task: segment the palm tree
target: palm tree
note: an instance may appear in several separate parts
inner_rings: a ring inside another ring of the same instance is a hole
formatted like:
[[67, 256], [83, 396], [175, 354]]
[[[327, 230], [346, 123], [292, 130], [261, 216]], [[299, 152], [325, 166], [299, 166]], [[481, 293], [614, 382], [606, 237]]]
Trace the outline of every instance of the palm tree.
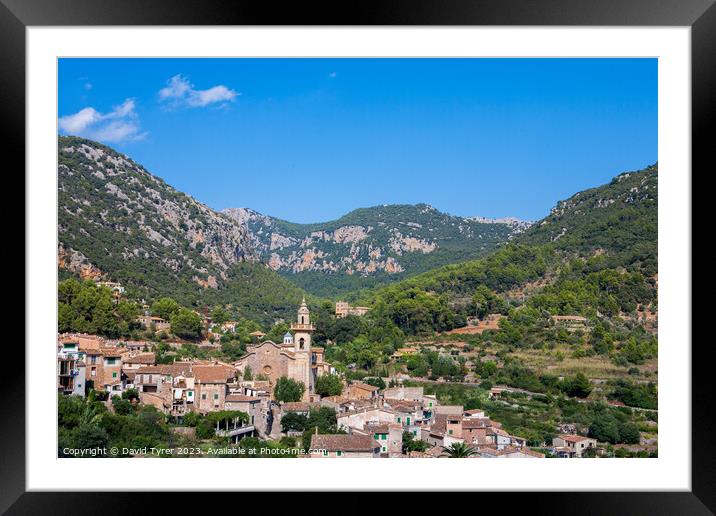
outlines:
[[463, 442], [456, 442], [447, 447], [443, 446], [443, 450], [442, 455], [451, 458], [467, 458], [476, 454], [478, 452], [472, 447]]

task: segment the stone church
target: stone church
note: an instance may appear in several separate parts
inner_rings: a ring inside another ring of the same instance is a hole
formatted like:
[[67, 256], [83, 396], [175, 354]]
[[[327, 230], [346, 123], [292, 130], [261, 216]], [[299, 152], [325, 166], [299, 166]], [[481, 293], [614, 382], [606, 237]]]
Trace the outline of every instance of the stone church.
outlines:
[[254, 378], [259, 375], [266, 376], [273, 386], [280, 377], [284, 376], [303, 383], [306, 387], [304, 394], [304, 401], [309, 401], [314, 391], [317, 377], [323, 374], [329, 374], [331, 370], [330, 365], [324, 361], [324, 348], [312, 346], [312, 335], [315, 329], [310, 320], [310, 313], [304, 298], [298, 310], [296, 322], [291, 324], [290, 329], [292, 333], [287, 332], [281, 345], [268, 340], [247, 347], [247, 354], [233, 364], [243, 374], [246, 368], [250, 368]]

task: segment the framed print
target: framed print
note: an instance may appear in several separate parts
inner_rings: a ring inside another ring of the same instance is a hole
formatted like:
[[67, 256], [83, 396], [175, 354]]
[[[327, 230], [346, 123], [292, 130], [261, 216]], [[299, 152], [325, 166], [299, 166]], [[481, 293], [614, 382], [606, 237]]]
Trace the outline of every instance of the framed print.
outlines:
[[708, 0], [646, 5], [642, 2], [447, 3], [399, 2], [361, 7], [349, 16], [314, 7], [271, 12], [252, 5], [92, 2], [2, 1], [3, 115], [8, 155], [22, 156], [26, 189], [26, 335], [24, 368], [13, 367], [8, 388], [3, 504], [12, 515], [40, 511], [49, 503], [61, 514], [72, 491], [101, 491], [82, 500], [93, 512], [133, 491], [530, 491], [529, 504], [550, 513], [560, 504], [608, 513], [712, 512], [713, 455], [706, 350], [692, 344], [691, 267], [691, 169], [705, 166], [715, 78], [712, 63], [716, 10]]

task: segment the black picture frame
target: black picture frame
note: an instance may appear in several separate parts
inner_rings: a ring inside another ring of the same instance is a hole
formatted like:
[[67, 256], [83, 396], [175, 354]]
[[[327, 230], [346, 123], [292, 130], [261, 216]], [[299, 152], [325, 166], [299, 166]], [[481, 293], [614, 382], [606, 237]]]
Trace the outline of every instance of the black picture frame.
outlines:
[[[713, 0], [501, 0], [444, 0], [439, 2], [426, 0], [399, 0], [385, 1], [288, 3], [280, 7], [268, 2], [218, 0], [188, 1], [165, 0], [0, 0], [0, 117], [3, 136], [0, 143], [4, 155], [18, 158], [17, 171], [25, 167], [25, 30], [28, 26], [145, 25], [424, 25], [467, 26], [505, 25], [626, 26], [691, 26], [692, 76], [692, 169], [705, 174], [712, 161], [716, 97], [716, 9]], [[714, 398], [711, 394], [708, 340], [692, 347], [692, 447], [692, 488], [690, 492], [547, 493], [497, 494], [504, 500], [509, 495], [510, 506], [525, 504], [531, 512], [555, 514], [712, 514], [716, 510]], [[116, 493], [25, 493], [25, 362], [22, 356], [12, 358], [12, 367], [4, 367], [3, 395], [2, 454], [0, 460], [0, 510], [12, 514], [117, 514], [129, 511], [149, 495]], [[165, 512], [186, 507], [188, 496], [175, 493], [160, 500]], [[687, 350], [690, 343], [677, 343]], [[212, 495], [212, 506], [219, 496]]]

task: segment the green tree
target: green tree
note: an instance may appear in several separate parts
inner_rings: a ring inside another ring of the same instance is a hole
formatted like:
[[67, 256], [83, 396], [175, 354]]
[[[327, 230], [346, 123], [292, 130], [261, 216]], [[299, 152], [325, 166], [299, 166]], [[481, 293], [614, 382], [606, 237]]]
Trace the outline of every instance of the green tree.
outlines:
[[305, 391], [305, 385], [301, 382], [292, 379], [282, 375], [277, 381], [274, 390], [274, 395], [275, 399], [281, 402], [296, 402], [301, 400]]
[[570, 396], [582, 398], [588, 397], [593, 388], [590, 381], [583, 373], [580, 372], [565, 381], [565, 392]]
[[332, 374], [325, 374], [320, 376], [316, 379], [315, 390], [316, 393], [323, 397], [330, 396], [339, 396], [343, 391], [343, 381], [338, 375]]
[[415, 439], [415, 436], [410, 432], [404, 431], [402, 435], [402, 453], [407, 454], [412, 451], [422, 452], [426, 450], [429, 446], [427, 442], [421, 440]]
[[151, 310], [152, 315], [163, 318], [168, 321], [180, 310], [181, 306], [173, 299], [168, 297], [157, 299], [152, 305]]
[[281, 420], [281, 424], [282, 432], [286, 433], [290, 431], [299, 431], [303, 432], [307, 428], [308, 419], [306, 415], [293, 412], [288, 412], [282, 416]]
[[194, 312], [185, 308], [181, 308], [173, 314], [170, 319], [171, 331], [180, 338], [193, 339], [198, 339], [202, 335], [203, 322], [200, 316]]

